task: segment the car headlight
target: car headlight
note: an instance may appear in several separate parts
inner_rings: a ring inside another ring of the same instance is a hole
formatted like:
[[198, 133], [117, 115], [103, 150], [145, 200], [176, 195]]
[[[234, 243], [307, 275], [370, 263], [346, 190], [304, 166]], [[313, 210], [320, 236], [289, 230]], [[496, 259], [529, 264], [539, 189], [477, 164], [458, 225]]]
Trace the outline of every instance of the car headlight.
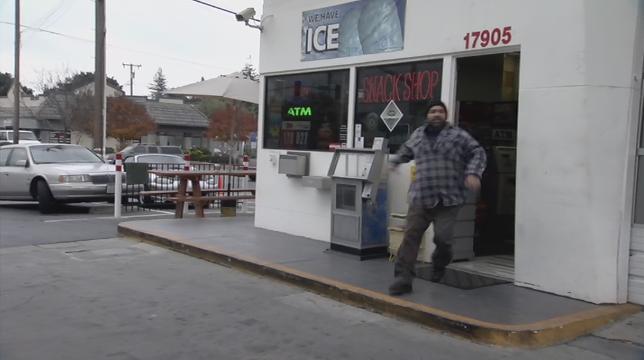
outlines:
[[59, 176], [59, 182], [64, 183], [75, 183], [86, 182], [90, 182], [92, 181], [90, 176], [88, 175], [63, 175]]

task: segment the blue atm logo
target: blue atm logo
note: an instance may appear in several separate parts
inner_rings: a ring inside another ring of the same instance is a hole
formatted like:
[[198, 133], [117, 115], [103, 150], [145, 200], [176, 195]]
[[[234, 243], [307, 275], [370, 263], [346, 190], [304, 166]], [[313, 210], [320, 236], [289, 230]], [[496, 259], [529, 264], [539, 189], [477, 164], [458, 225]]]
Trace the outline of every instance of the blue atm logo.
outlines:
[[289, 116], [298, 117], [309, 117], [313, 115], [311, 107], [290, 107], [287, 112]]

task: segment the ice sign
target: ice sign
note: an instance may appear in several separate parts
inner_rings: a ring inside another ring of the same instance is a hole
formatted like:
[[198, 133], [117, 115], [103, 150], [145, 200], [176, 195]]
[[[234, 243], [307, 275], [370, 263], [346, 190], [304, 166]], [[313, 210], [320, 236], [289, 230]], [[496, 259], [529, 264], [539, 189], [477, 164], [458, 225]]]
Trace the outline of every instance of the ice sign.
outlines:
[[387, 127], [390, 132], [394, 129], [403, 116], [403, 114], [392, 99], [388, 104], [383, 111], [380, 116], [384, 123]]

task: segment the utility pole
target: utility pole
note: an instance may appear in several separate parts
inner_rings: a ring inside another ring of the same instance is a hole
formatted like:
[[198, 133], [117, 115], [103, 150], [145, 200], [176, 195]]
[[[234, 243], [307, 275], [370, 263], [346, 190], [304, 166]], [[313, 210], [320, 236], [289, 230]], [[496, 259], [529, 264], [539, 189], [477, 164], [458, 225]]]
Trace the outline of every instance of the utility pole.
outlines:
[[105, 56], [105, 38], [106, 34], [105, 23], [105, 0], [95, 0], [95, 9], [96, 27], [95, 34], [95, 93], [96, 113], [94, 137], [94, 147], [102, 149], [103, 158], [105, 155], [106, 117], [106, 110], [105, 87], [106, 79]]
[[19, 69], [20, 61], [20, 0], [15, 0], [15, 45], [14, 90], [14, 106], [15, 112], [12, 126], [13, 128], [13, 144], [19, 144], [19, 130], [20, 108], [20, 92], [21, 88], [20, 83], [20, 73]]
[[134, 67], [141, 68], [141, 65], [129, 64], [123, 63], [123, 67], [130, 67], [130, 96], [133, 96], [133, 80], [135, 76], [134, 70], [133, 69]]

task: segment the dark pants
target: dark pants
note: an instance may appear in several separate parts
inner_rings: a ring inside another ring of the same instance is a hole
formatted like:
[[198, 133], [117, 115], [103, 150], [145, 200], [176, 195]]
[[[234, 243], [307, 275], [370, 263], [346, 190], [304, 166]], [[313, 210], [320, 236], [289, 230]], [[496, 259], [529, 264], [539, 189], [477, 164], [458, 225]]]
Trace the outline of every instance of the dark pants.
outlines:
[[433, 208], [426, 208], [412, 204], [409, 208], [404, 238], [398, 252], [395, 267], [395, 276], [411, 277], [415, 276], [415, 265], [423, 235], [432, 222], [434, 225], [434, 244], [437, 246], [432, 255], [432, 262], [434, 269], [444, 269], [450, 262], [452, 258], [452, 238], [454, 226], [458, 212], [462, 206], [451, 206], [447, 207], [440, 205]]

